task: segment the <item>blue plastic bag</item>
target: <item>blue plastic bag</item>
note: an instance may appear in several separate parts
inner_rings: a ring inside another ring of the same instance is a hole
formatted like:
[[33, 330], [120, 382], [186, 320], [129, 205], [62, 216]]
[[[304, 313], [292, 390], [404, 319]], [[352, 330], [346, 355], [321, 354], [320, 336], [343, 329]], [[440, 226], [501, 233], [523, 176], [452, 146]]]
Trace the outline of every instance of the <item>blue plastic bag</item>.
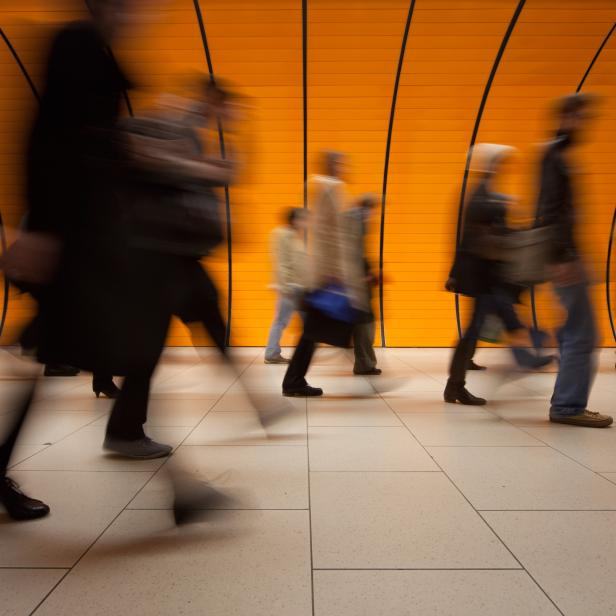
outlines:
[[308, 305], [330, 318], [347, 323], [354, 323], [357, 318], [357, 311], [352, 307], [344, 288], [340, 285], [329, 285], [321, 289], [316, 290], [306, 295], [305, 300]]

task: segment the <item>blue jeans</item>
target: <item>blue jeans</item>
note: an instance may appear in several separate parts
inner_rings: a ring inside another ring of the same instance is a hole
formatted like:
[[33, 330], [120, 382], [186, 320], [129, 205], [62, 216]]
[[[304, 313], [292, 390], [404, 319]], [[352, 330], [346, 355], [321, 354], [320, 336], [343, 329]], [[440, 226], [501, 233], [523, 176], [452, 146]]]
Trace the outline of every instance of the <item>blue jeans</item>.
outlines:
[[579, 283], [565, 287], [556, 287], [555, 289], [561, 303], [567, 314], [565, 322], [558, 332], [558, 339], [561, 355], [560, 366], [551, 402], [550, 415], [555, 416], [568, 416], [578, 414], [586, 408], [595, 371], [594, 350], [598, 340], [598, 335], [587, 283]]
[[295, 296], [279, 294], [278, 298], [275, 317], [269, 332], [267, 347], [265, 353], [265, 359], [273, 359], [281, 354], [280, 340], [284, 330], [288, 325], [294, 312], [298, 309], [298, 301]]

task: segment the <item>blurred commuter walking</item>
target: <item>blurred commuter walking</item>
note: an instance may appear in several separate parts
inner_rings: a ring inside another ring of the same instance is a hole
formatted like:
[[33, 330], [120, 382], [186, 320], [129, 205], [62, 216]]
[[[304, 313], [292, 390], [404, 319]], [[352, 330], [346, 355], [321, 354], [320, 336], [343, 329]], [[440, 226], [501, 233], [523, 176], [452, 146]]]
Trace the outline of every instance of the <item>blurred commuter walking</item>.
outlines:
[[347, 249], [348, 235], [344, 225], [343, 211], [345, 195], [343, 178], [345, 165], [344, 157], [340, 152], [327, 151], [323, 153], [322, 166], [324, 174], [313, 177], [314, 194], [311, 206], [311, 221], [309, 237], [309, 275], [308, 292], [305, 298], [307, 313], [302, 334], [283, 380], [282, 389], [285, 396], [309, 397], [322, 395], [322, 388], [309, 386], [305, 379], [318, 341], [338, 346], [349, 347], [357, 308], [362, 302], [363, 276], [359, 279], [350, 275]]
[[553, 357], [536, 356], [523, 346], [522, 340], [528, 336], [528, 329], [520, 320], [513, 306], [521, 289], [513, 287], [504, 279], [499, 245], [509, 232], [506, 223], [506, 213], [510, 198], [494, 191], [494, 182], [503, 162], [514, 148], [497, 144], [477, 144], [473, 151], [473, 169], [480, 174], [480, 179], [465, 208], [462, 236], [446, 286], [448, 290], [473, 298], [472, 316], [468, 325], [457, 344], [452, 357], [447, 385], [444, 392], [444, 401], [469, 405], [485, 405], [487, 400], [471, 394], [465, 387], [466, 373], [469, 367], [486, 320], [491, 316], [499, 320], [511, 339], [511, 349], [517, 363], [522, 367], [535, 369], [551, 363]]
[[358, 316], [353, 331], [354, 367], [353, 372], [358, 375], [380, 375], [381, 371], [377, 366], [377, 359], [374, 350], [374, 340], [376, 329], [375, 319], [371, 304], [373, 287], [378, 283], [378, 279], [373, 272], [369, 261], [366, 255], [366, 236], [368, 224], [378, 204], [377, 198], [373, 195], [368, 194], [359, 198], [354, 205], [343, 213], [343, 224], [348, 236], [346, 243], [348, 253], [347, 260], [350, 277], [359, 281], [358, 292], [363, 296], [361, 302], [362, 309]]
[[277, 300], [275, 317], [270, 329], [265, 354], [265, 364], [287, 364], [291, 361], [281, 355], [280, 341], [283, 331], [288, 325], [293, 314], [299, 310], [302, 296], [306, 286], [306, 250], [304, 244], [304, 232], [306, 228], [308, 217], [307, 211], [302, 208], [292, 208], [287, 215], [287, 224], [273, 230], [271, 238], [272, 255], [275, 263]]
[[[113, 199], [113, 180], [105, 163], [115, 158], [111, 136], [128, 81], [108, 50], [125, 18], [128, 0], [93, 0], [90, 4], [92, 19], [66, 25], [56, 34], [47, 60], [44, 90], [28, 144], [26, 169], [28, 210], [27, 227], [7, 253], [7, 275], [21, 288], [25, 288], [37, 298], [36, 347], [39, 361], [46, 364], [75, 366], [101, 374], [128, 374], [135, 366], [129, 353], [118, 353], [135, 347], [125, 335], [136, 325], [134, 320], [124, 329], [116, 317], [126, 308], [127, 289], [135, 289], [124, 277], [127, 254], [117, 249], [122, 243], [122, 210]], [[16, 409], [13, 426], [0, 448], [1, 501], [14, 519], [40, 517], [49, 511], [48, 507], [23, 495], [15, 484], [5, 477], [8, 462], [33, 396], [29, 390]], [[119, 428], [123, 423], [116, 405], [109, 424]], [[139, 347], [139, 359], [148, 351]], [[123, 366], [114, 361], [121, 356]]]
[[554, 230], [551, 246], [551, 279], [560, 302], [566, 313], [565, 321], [558, 333], [560, 352], [560, 365], [551, 402], [550, 421], [578, 426], [595, 427], [606, 427], [612, 424], [612, 417], [590, 411], [586, 408], [595, 371], [595, 348], [598, 342], [598, 332], [589, 291], [589, 280], [583, 264], [575, 236], [576, 203], [570, 151], [583, 137], [583, 133], [589, 121], [594, 102], [588, 95], [577, 94], [566, 97], [558, 102], [557, 117], [559, 125], [555, 139], [548, 144], [541, 163], [540, 188], [536, 217], [538, 226], [552, 226]]

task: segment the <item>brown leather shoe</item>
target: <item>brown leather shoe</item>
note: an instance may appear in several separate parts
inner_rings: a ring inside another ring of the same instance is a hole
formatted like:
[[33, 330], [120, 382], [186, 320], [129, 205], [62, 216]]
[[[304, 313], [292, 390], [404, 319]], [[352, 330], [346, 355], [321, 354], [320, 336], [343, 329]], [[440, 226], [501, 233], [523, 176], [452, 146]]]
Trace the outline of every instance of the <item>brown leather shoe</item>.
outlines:
[[592, 412], [588, 410], [585, 410], [579, 414], [566, 416], [550, 415], [550, 422], [559, 423], [583, 427], [604, 428], [610, 426], [613, 422], [613, 418], [608, 415], [604, 415], [597, 412]]

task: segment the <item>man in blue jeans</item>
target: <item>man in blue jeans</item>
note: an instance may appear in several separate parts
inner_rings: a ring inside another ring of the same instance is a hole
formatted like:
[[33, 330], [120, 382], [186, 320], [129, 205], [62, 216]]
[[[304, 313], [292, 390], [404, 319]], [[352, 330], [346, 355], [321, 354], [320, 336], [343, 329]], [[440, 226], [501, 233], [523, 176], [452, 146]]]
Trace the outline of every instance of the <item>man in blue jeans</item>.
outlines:
[[271, 236], [273, 258], [275, 262], [276, 282], [278, 297], [275, 317], [270, 330], [265, 355], [265, 364], [288, 364], [289, 360], [281, 355], [280, 340], [284, 330], [288, 325], [294, 312], [298, 310], [302, 293], [306, 282], [306, 253], [304, 245], [304, 234], [307, 222], [307, 210], [300, 208], [292, 208], [287, 214], [287, 225], [274, 229]]
[[613, 417], [590, 411], [586, 408], [595, 371], [594, 351], [598, 338], [597, 329], [589, 292], [589, 282], [576, 244], [574, 228], [576, 216], [570, 164], [568, 159], [570, 148], [580, 140], [582, 132], [589, 120], [593, 101], [588, 95], [574, 94], [559, 100], [557, 111], [559, 126], [555, 139], [548, 144], [541, 165], [541, 183], [537, 213], [537, 225], [550, 225], [554, 230], [551, 251], [550, 276], [561, 304], [566, 312], [566, 319], [559, 332], [558, 337], [561, 355], [560, 367], [551, 401], [550, 421], [577, 426], [604, 428], [612, 424]]

